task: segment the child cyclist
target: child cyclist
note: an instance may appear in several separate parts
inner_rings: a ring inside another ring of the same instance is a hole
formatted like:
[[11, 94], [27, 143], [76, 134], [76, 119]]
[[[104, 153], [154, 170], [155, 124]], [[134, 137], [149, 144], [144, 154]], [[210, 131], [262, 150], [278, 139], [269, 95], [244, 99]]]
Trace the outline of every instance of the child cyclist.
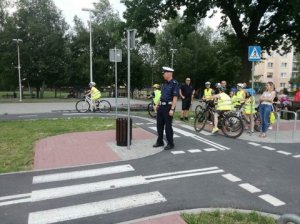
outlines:
[[148, 98], [153, 100], [154, 111], [156, 112], [157, 106], [159, 104], [161, 95], [160, 85], [158, 84], [154, 84], [153, 86], [153, 90], [154, 90]]
[[87, 93], [86, 95], [90, 95], [92, 102], [92, 111], [96, 110], [96, 101], [101, 98], [101, 93], [96, 87], [95, 88], [96, 84], [95, 82], [90, 82], [89, 85], [90, 89]]

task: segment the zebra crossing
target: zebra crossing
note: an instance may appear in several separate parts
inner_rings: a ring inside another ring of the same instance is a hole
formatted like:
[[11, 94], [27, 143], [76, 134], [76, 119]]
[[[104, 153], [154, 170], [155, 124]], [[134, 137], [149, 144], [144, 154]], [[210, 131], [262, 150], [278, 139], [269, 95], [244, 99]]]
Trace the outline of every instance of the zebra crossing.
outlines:
[[[171, 172], [159, 173], [148, 175], [137, 175], [137, 172], [132, 165], [128, 164], [118, 165], [92, 169], [39, 175], [32, 177], [32, 185], [34, 190], [30, 193], [0, 197], [0, 208], [20, 204], [31, 204], [51, 201], [52, 205], [58, 199], [68, 200], [73, 199], [74, 204], [63, 206], [58, 202], [55, 207], [51, 206], [43, 210], [30, 211], [28, 215], [28, 224], [40, 224], [57, 223], [98, 216], [124, 211], [145, 206], [149, 206], [157, 204], [166, 203], [168, 199], [157, 189], [142, 188], [143, 192], [136, 192], [118, 197], [115, 196], [117, 191], [123, 188], [131, 189], [133, 186], [138, 187], [144, 185], [150, 185], [154, 183], [189, 177], [193, 177], [212, 174], [224, 173], [224, 171], [215, 166], [196, 169], [182, 170]], [[93, 198], [91, 202], [85, 202], [77, 201], [76, 197], [89, 195], [96, 192], [105, 192], [112, 198], [105, 198], [102, 200], [98, 200], [102, 194], [97, 194], [97, 199]], [[103, 178], [105, 180], [95, 181], [95, 179]], [[115, 193], [109, 194], [111, 189]], [[85, 179], [84, 183], [80, 182]], [[119, 176], [116, 179], [115, 175]]]

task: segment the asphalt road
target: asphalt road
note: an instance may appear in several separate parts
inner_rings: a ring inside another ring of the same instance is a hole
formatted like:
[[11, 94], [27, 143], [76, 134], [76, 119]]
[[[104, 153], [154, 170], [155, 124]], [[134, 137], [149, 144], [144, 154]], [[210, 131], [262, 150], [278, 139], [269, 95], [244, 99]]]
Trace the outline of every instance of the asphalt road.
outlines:
[[[300, 159], [299, 144], [284, 144], [258, 143], [240, 140], [232, 140], [219, 135], [215, 136], [198, 134], [184, 126], [177, 124], [174, 129], [176, 136], [175, 140], [176, 148], [171, 151], [164, 151], [155, 155], [141, 159], [65, 169], [19, 173], [0, 175], [0, 216], [1, 224], [41, 223], [116, 223], [172, 211], [199, 208], [234, 208], [254, 210], [277, 214], [291, 213], [300, 214]], [[146, 130], [154, 132], [155, 126], [135, 117], [134, 122]]]

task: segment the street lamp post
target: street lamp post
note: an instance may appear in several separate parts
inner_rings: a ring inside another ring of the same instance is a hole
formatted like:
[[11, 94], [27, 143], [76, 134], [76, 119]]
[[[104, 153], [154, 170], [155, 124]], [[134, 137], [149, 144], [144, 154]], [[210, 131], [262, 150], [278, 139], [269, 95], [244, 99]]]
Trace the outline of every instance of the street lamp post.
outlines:
[[93, 67], [92, 69], [93, 64], [92, 59], [93, 55], [92, 42], [92, 17], [91, 12], [95, 10], [87, 8], [82, 8], [82, 11], [86, 11], [89, 12], [89, 18], [90, 22], [89, 26], [90, 32], [90, 82], [94, 81], [93, 80]]
[[14, 40], [17, 44], [17, 48], [18, 60], [18, 73], [19, 83], [19, 87], [20, 103], [22, 100], [22, 91], [21, 76], [21, 72], [20, 57], [19, 46], [19, 42], [23, 42], [22, 39], [13, 39], [13, 42]]
[[173, 61], [174, 63], [174, 53], [178, 50], [176, 49], [170, 49], [172, 56], [171, 63], [171, 65], [172, 69], [174, 65]]

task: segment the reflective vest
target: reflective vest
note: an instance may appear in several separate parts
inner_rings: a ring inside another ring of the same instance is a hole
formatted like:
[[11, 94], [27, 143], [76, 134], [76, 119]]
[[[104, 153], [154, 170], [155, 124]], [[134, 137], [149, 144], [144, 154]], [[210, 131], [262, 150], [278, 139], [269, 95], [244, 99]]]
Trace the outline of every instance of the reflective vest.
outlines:
[[[245, 103], [243, 107], [244, 109], [244, 113], [247, 114], [254, 114], [255, 112], [255, 106], [256, 108], [255, 102], [255, 98], [256, 97], [253, 96], [249, 97], [249, 98], [245, 100]], [[251, 105], [252, 103], [252, 107]]]
[[238, 101], [238, 98], [236, 94], [235, 94], [231, 97], [232, 105], [233, 110], [235, 110], [235, 106], [236, 106], [240, 105]]
[[207, 89], [207, 87], [204, 91], [204, 98], [207, 99], [211, 99], [212, 93], [213, 90], [211, 88]]
[[241, 105], [240, 104], [245, 102], [245, 94], [244, 90], [239, 90], [236, 95], [237, 96], [237, 100], [239, 101], [237, 105]]
[[161, 92], [161, 90], [155, 90], [154, 93], [153, 103], [156, 105], [160, 102]]
[[100, 92], [97, 88], [93, 87], [91, 89], [91, 96], [92, 100], [95, 100], [100, 98], [101, 97], [101, 93]]
[[219, 94], [219, 96], [216, 107], [217, 110], [222, 110], [220, 111], [226, 110], [230, 110], [232, 109], [232, 105], [230, 96], [225, 93], [224, 94], [223, 92]]

